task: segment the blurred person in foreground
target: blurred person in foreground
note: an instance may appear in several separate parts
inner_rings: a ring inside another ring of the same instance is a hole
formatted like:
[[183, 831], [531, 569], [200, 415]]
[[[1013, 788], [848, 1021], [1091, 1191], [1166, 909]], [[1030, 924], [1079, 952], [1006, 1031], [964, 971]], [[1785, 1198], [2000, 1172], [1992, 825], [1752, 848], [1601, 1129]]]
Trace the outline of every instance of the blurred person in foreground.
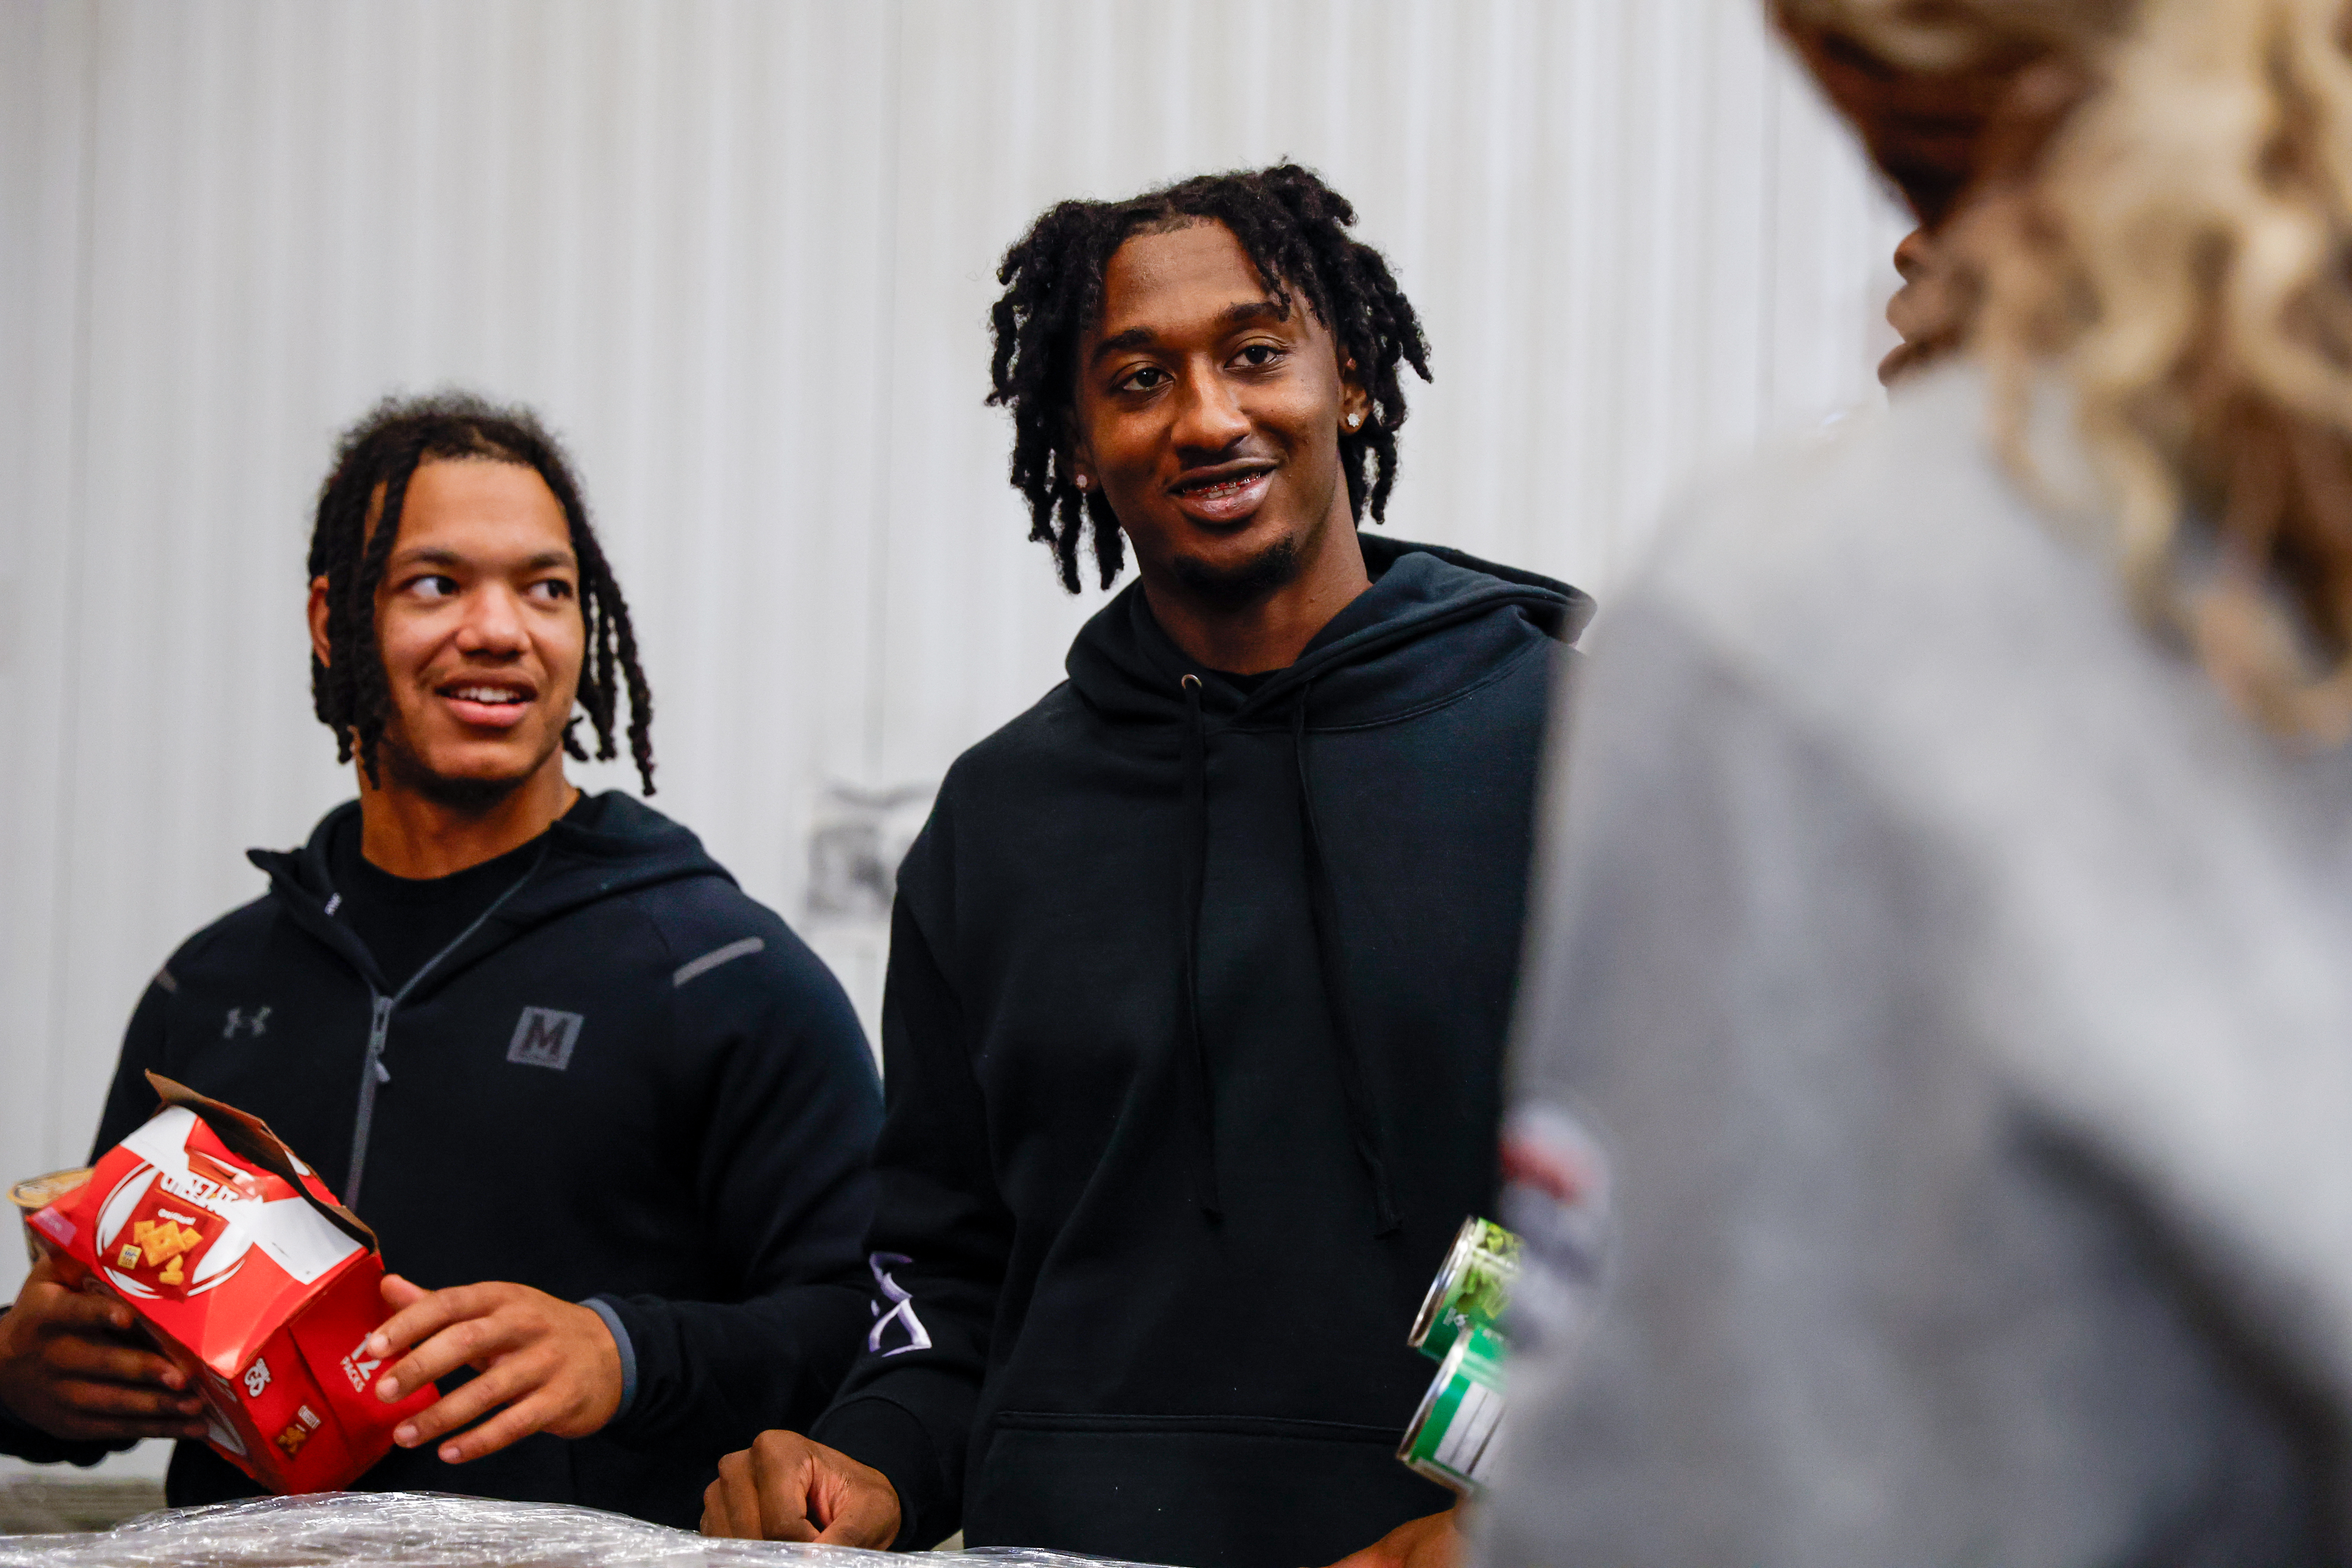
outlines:
[[[110, 1148], [155, 1110], [150, 1068], [263, 1117], [378, 1232], [389, 1266], [386, 1322], [366, 1346], [388, 1400], [441, 1378], [441, 1399], [394, 1431], [395, 1447], [358, 1485], [583, 1504], [689, 1526], [717, 1458], [768, 1425], [820, 1410], [848, 1363], [865, 1317], [859, 1245], [871, 1213], [868, 1162], [880, 1099], [864, 1037], [838, 984], [774, 914], [746, 897], [688, 831], [621, 792], [587, 796], [564, 777], [583, 719], [610, 759], [625, 691], [631, 756], [651, 794], [650, 701], [627, 613], [564, 455], [529, 412], [446, 395], [382, 405], [346, 435], [319, 504], [309, 568], [315, 708], [356, 770], [360, 798], [328, 814], [301, 850], [252, 853], [270, 891], [190, 939], [152, 978], [132, 1018], [94, 1147]], [[142, 1436], [180, 1436], [166, 1488], [175, 1506], [253, 1494], [254, 1483], [203, 1444], [197, 1403], [170, 1363], [130, 1337], [120, 1303], [66, 1292], [41, 1268], [0, 1322], [0, 1452], [85, 1463]]]
[[[1783, 22], [1812, 57], [1827, 43], [1870, 64], [1874, 92], [1822, 79], [1884, 164], [1916, 108], [1972, 76], [1996, 84], [1943, 247], [1968, 300], [1956, 357], [1897, 385], [1886, 419], [1763, 465], [1678, 517], [1604, 626], [1547, 812], [1547, 878], [1516, 1047], [1508, 1164], [1536, 1258], [1528, 1338], [1512, 1368], [1513, 1438], [1480, 1548], [1489, 1564], [2317, 1563], [2347, 1561], [2346, 1423], [2352, 1408], [2352, 78], [2341, 0], [1951, 0], [1930, 10], [1879, 0], [1787, 0]], [[1608, 1190], [1617, 1249], [1591, 1303], [1591, 1228], [1564, 1222]]]
[[1072, 592], [1086, 544], [1107, 589], [1132, 548], [1141, 579], [1092, 617], [1068, 655], [1069, 680], [956, 762], [899, 877], [884, 1013], [887, 1099], [866, 1352], [809, 1436], [780, 1430], [723, 1463], [704, 1524], [710, 1532], [924, 1548], [962, 1525], [968, 1543], [1049, 1546], [1151, 1562], [1233, 1565], [1451, 1561], [1452, 1497], [1393, 1458], [1430, 1371], [1405, 1342], [1418, 1302], [1463, 1218], [1494, 1202], [1502, 1047], [1523, 921], [1540, 732], [1555, 652], [1590, 610], [1575, 589], [1443, 549], [1359, 534], [1394, 482], [1405, 364], [1427, 374], [1417, 317], [1377, 251], [1350, 237], [1351, 206], [1303, 168], [1202, 176], [1124, 202], [1066, 202], [1043, 215], [1002, 265], [993, 394], [1014, 416], [1013, 476]]

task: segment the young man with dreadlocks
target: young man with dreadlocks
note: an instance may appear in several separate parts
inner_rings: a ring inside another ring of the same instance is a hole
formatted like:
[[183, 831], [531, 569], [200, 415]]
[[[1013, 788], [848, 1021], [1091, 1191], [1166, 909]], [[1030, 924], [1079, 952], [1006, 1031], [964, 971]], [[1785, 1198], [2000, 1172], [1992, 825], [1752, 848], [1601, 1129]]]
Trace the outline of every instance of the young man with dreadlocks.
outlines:
[[[866, 1318], [860, 1247], [872, 1208], [868, 1163], [881, 1103], [861, 1029], [833, 977], [774, 914], [746, 897], [687, 830], [622, 793], [586, 797], [564, 777], [583, 716], [609, 759], [625, 691], [630, 753], [651, 794], [650, 702], [627, 613], [563, 454], [530, 414], [454, 395], [383, 405], [347, 435], [320, 501], [310, 559], [314, 704], [358, 769], [359, 799], [331, 813], [299, 851], [253, 854], [271, 889], [192, 939], [158, 972], [135, 1013], [95, 1143], [109, 1148], [153, 1112], [151, 1068], [257, 1114], [320, 1168], [383, 1242], [387, 1321], [365, 1346], [387, 1400], [439, 1378], [442, 1398], [395, 1431], [396, 1447], [360, 1485], [585, 1504], [690, 1525], [716, 1459], [768, 1425], [814, 1416], [846, 1367]], [[199, 1404], [169, 1363], [131, 1341], [121, 1305], [66, 1292], [40, 1268], [0, 1324], [0, 1447], [28, 1458], [85, 1462], [143, 1436], [181, 1436], [166, 1488], [174, 1505], [249, 1494], [253, 1485], [204, 1443]]]
[[1014, 416], [1013, 479], [1072, 590], [1085, 542], [1107, 588], [1131, 547], [1141, 576], [1081, 631], [1062, 687], [958, 761], [900, 874], [884, 1018], [887, 1098], [869, 1264], [877, 1290], [863, 1356], [811, 1436], [775, 1431], [724, 1462], [708, 1498], [705, 1531], [919, 1548], [948, 1534], [1163, 1563], [1296, 1568], [1360, 1551], [1365, 1562], [1443, 1561], [1454, 1540], [1445, 1494], [1393, 1456], [1433, 1369], [1404, 1342], [1419, 1301], [1465, 1215], [1493, 1212], [1500, 1058], [1521, 927], [1538, 756], [1553, 655], [1591, 609], [1573, 588], [1433, 548], [1358, 535], [1360, 515], [1381, 516], [1396, 472], [1402, 365], [1427, 374], [1417, 317], [1378, 253], [1349, 237], [1349, 205], [1302, 168], [1197, 178], [1124, 203], [1066, 202], [1044, 215], [1002, 265], [992, 396]]

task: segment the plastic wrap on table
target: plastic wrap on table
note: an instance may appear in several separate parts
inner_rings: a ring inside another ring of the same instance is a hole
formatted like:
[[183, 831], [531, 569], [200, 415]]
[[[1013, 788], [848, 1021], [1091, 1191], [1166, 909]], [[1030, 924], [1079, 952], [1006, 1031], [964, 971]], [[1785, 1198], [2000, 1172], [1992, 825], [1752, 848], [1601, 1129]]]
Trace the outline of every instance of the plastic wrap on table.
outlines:
[[0, 1568], [324, 1568], [328, 1565], [471, 1568], [878, 1568], [887, 1563], [930, 1568], [1104, 1568], [1106, 1560], [1039, 1550], [998, 1547], [907, 1556], [831, 1545], [719, 1541], [586, 1508], [462, 1498], [433, 1493], [342, 1493], [264, 1499], [151, 1513], [100, 1533], [0, 1537]]

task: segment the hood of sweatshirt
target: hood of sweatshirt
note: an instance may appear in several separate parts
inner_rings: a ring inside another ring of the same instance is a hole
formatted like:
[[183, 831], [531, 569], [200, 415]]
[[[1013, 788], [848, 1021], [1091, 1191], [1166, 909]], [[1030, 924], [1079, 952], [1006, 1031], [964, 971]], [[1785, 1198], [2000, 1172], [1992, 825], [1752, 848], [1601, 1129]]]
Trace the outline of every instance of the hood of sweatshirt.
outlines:
[[[627, 795], [607, 791], [552, 824], [539, 854], [475, 925], [399, 990], [402, 1001], [420, 999], [518, 936], [586, 905], [651, 886], [692, 878], [717, 877], [733, 885], [732, 875], [708, 855], [695, 833]], [[355, 831], [360, 805], [353, 799], [328, 813], [301, 847], [290, 851], [250, 850], [247, 858], [270, 878], [272, 892], [299, 925], [348, 960], [381, 994], [393, 991], [349, 926], [332, 917], [338, 897], [330, 870], [329, 847], [340, 832]]]

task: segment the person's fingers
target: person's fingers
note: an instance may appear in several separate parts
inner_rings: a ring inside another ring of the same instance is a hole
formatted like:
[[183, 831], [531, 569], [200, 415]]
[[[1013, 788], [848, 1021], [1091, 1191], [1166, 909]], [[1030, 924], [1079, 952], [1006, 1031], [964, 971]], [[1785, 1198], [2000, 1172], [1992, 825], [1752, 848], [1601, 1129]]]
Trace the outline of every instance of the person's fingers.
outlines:
[[170, 1422], [175, 1424], [201, 1416], [204, 1402], [194, 1395], [178, 1395], [149, 1388], [67, 1376], [57, 1379], [50, 1384], [51, 1398], [87, 1416]]
[[731, 1491], [734, 1484], [730, 1478], [740, 1473], [748, 1463], [748, 1455], [741, 1450], [721, 1456], [712, 1480], [706, 1489], [704, 1519], [700, 1528], [703, 1534], [721, 1538], [740, 1538], [730, 1505]]
[[68, 1441], [89, 1442], [138, 1441], [151, 1439], [204, 1438], [208, 1431], [205, 1422], [176, 1419], [160, 1420], [65, 1414], [45, 1423], [45, 1427]]
[[817, 1540], [817, 1531], [810, 1519], [809, 1501], [814, 1479], [814, 1447], [798, 1434], [771, 1430], [759, 1436], [750, 1452], [755, 1538], [797, 1542]]
[[483, 1317], [467, 1317], [437, 1331], [384, 1373], [376, 1384], [378, 1395], [387, 1403], [394, 1403], [465, 1365], [480, 1366], [503, 1351], [511, 1350], [529, 1337], [528, 1326], [519, 1315], [499, 1314]]
[[511, 1404], [484, 1422], [441, 1445], [436, 1455], [445, 1463], [460, 1464], [493, 1454], [544, 1428], [559, 1409], [560, 1402], [541, 1390]]
[[731, 1532], [736, 1538], [755, 1541], [765, 1540], [756, 1471], [751, 1452], [747, 1449], [732, 1457], [738, 1462], [726, 1479], [726, 1504]]
[[135, 1319], [127, 1305], [109, 1298], [68, 1290], [51, 1282], [20, 1299], [20, 1310], [31, 1309], [45, 1329], [72, 1331], [126, 1333], [132, 1331]]
[[444, 1290], [420, 1293], [377, 1328], [363, 1343], [367, 1354], [380, 1360], [387, 1359], [457, 1322], [482, 1316], [495, 1310], [497, 1301], [479, 1287], [460, 1287]]
[[877, 1486], [861, 1479], [842, 1487], [831, 1496], [833, 1508], [825, 1529], [814, 1538], [821, 1542], [886, 1550], [896, 1538], [900, 1525], [899, 1509], [896, 1499], [886, 1485]]
[[395, 1273], [385, 1275], [380, 1282], [380, 1294], [387, 1306], [397, 1313], [432, 1293]]
[[1457, 1529], [1458, 1510], [1420, 1517], [1398, 1525], [1378, 1541], [1336, 1562], [1329, 1568], [1460, 1568], [1461, 1539]]
[[891, 1547], [900, 1531], [901, 1514], [898, 1498], [887, 1477], [834, 1450], [803, 1438], [814, 1473], [808, 1485], [811, 1518], [821, 1526], [820, 1542], [874, 1549]]
[[754, 1540], [763, 1539], [758, 1491], [754, 1479], [751, 1451], [740, 1450], [726, 1455], [719, 1462], [718, 1477], [707, 1491], [705, 1532], [727, 1538]]
[[531, 1370], [503, 1362], [403, 1422], [394, 1429], [394, 1442], [404, 1447], [414, 1447], [469, 1425], [501, 1405], [534, 1392], [541, 1380]]
[[[186, 1388], [186, 1375], [166, 1358], [152, 1351], [134, 1348], [112, 1341], [72, 1333], [52, 1333], [42, 1341], [42, 1359], [58, 1374], [91, 1380], [159, 1387], [176, 1394]], [[189, 1394], [184, 1397], [193, 1402], [196, 1396]]]
[[64, 1286], [53, 1258], [44, 1251], [34, 1262], [20, 1289], [16, 1306], [22, 1310], [34, 1298], [53, 1290], [64, 1290]]
[[1893, 264], [1899, 276], [1907, 283], [1914, 280], [1925, 272], [1929, 265], [1931, 243], [1924, 227], [1914, 229], [1903, 237], [1893, 253]]

